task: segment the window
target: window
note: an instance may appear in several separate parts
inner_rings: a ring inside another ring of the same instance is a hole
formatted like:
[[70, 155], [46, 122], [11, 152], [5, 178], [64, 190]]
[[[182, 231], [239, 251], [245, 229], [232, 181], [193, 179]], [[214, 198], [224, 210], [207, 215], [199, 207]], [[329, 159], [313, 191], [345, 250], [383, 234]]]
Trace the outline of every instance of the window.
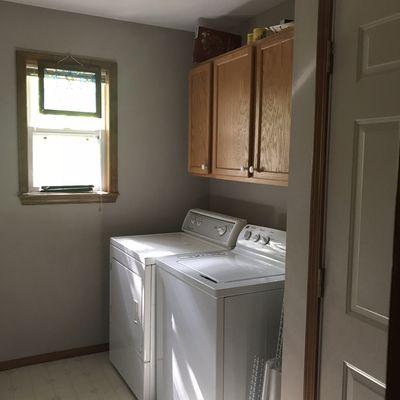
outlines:
[[20, 175], [20, 199], [23, 204], [103, 202], [114, 202], [118, 196], [117, 185], [117, 171], [116, 64], [111, 62], [86, 60], [79, 57], [53, 55], [21, 51], [17, 51], [18, 115]]

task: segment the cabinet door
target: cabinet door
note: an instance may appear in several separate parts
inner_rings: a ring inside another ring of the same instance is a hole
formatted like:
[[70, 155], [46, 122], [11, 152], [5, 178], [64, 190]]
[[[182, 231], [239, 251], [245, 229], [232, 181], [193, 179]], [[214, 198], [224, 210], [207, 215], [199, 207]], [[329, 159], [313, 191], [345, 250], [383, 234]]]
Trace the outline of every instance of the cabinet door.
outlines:
[[287, 185], [289, 168], [289, 153], [291, 118], [292, 76], [293, 50], [293, 30], [291, 28], [261, 42], [257, 45], [256, 64], [256, 102], [254, 166], [254, 178], [265, 179], [268, 183], [275, 184]]
[[249, 161], [251, 156], [252, 113], [253, 79], [253, 46], [247, 46], [215, 59], [214, 64], [214, 114], [213, 137], [213, 173], [217, 175], [224, 175], [244, 177], [248, 176]]
[[208, 174], [211, 170], [210, 165], [212, 114], [212, 63], [207, 63], [196, 67], [191, 70], [189, 74], [189, 153], [188, 166], [189, 172], [199, 174]]

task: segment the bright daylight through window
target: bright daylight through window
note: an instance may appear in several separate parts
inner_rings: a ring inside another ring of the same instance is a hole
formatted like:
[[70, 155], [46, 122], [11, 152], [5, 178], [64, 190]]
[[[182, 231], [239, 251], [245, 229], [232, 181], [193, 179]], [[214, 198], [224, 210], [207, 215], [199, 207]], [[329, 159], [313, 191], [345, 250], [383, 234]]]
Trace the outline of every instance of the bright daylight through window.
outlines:
[[[27, 78], [28, 110], [28, 133], [31, 144], [31, 168], [32, 172], [31, 191], [37, 191], [46, 186], [92, 185], [95, 191], [102, 191], [102, 177], [104, 153], [104, 142], [106, 127], [105, 93], [107, 84], [101, 83], [101, 94], [103, 107], [101, 118], [84, 116], [48, 114], [41, 113], [39, 109], [39, 80], [37, 74], [29, 74]], [[45, 104], [49, 105], [49, 108], [71, 110], [78, 112], [82, 110], [93, 109], [96, 96], [94, 82], [82, 75], [71, 78], [61, 75], [44, 78], [45, 94]]]
[[117, 63], [106, 60], [96, 60], [79, 57], [18, 50], [16, 54], [17, 58], [18, 132], [19, 138], [19, 196], [22, 204], [31, 205], [35, 204], [115, 202], [118, 196], [117, 178]]

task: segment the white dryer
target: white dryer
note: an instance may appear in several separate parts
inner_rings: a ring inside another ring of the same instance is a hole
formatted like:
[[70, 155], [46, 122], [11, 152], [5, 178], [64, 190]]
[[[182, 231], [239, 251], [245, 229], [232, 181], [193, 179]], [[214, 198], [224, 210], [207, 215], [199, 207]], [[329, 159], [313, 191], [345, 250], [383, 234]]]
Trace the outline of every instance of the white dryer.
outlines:
[[278, 338], [284, 286], [286, 239], [285, 232], [252, 225], [247, 225], [240, 233], [235, 250], [215, 253], [198, 253], [187, 255], [163, 257], [157, 261], [156, 296], [156, 349], [157, 367], [156, 378], [157, 396], [158, 400], [252, 400], [261, 398], [263, 373], [266, 360], [274, 357]]
[[139, 400], [155, 400], [154, 326], [155, 314], [154, 290], [155, 286], [155, 261], [157, 257], [185, 253], [219, 251], [233, 247], [241, 230], [246, 223], [244, 220], [193, 208], [187, 214], [182, 227], [182, 232], [121, 237], [111, 237], [110, 251], [110, 360]]

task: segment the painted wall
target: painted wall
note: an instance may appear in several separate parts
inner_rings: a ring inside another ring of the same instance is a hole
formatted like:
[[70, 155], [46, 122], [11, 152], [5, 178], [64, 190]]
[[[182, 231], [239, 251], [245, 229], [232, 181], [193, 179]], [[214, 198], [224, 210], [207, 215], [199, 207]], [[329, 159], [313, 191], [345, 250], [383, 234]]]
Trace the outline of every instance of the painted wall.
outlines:
[[291, 141], [289, 186], [288, 191], [286, 280], [284, 304], [285, 310], [282, 391], [282, 400], [303, 400], [303, 394], [306, 296], [307, 285], [310, 205], [314, 126], [315, 82], [318, 0], [296, 0], [296, 7], [295, 11], [296, 21], [294, 49], [294, 74]]
[[[284, 230], [286, 229], [286, 216], [288, 193], [288, 188], [216, 180], [210, 180], [209, 188], [210, 190], [210, 209], [245, 218], [251, 223], [262, 225]], [[255, 27], [265, 26], [277, 24], [284, 18], [294, 18], [294, 0], [289, 0], [263, 13], [240, 24], [239, 30], [244, 36]]]
[[246, 35], [248, 32], [252, 32], [253, 28], [258, 27], [264, 27], [279, 24], [282, 19], [294, 19], [295, 9], [295, 0], [288, 0], [270, 9], [265, 12], [247, 20], [240, 24], [240, 31], [246, 39]]
[[[186, 172], [187, 132], [187, 74], [190, 67], [193, 35], [189, 33], [19, 5], [0, 1], [0, 75], [1, 85], [0, 108], [0, 310], [0, 360], [4, 360], [106, 342], [108, 338], [108, 238], [112, 235], [177, 230], [187, 209], [194, 206], [208, 207], [208, 182], [200, 179], [190, 178]], [[115, 60], [118, 64], [119, 117], [119, 189], [121, 194], [116, 204], [105, 204], [22, 206], [17, 196], [18, 186], [16, 85], [15, 70], [15, 48], [20, 48], [69, 53]]]

